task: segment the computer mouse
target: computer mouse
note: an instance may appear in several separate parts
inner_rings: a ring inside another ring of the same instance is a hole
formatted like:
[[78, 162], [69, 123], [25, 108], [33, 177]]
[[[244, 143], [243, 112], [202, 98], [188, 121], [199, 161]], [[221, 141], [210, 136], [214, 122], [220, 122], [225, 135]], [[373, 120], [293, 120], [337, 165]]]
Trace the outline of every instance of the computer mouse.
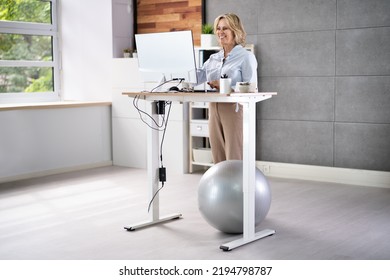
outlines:
[[179, 92], [180, 91], [178, 87], [177, 86], [173, 86], [169, 88], [169, 91]]

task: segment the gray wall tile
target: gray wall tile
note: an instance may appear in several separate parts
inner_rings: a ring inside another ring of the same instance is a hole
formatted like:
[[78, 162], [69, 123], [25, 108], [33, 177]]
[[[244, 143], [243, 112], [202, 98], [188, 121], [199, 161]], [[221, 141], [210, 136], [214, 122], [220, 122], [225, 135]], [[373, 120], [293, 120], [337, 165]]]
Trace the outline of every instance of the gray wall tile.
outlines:
[[340, 167], [386, 171], [390, 171], [390, 125], [386, 124], [370, 124], [348, 123], [335, 123], [335, 166]]
[[258, 103], [258, 119], [290, 120], [326, 121], [333, 121], [334, 117], [334, 77], [262, 77], [259, 81], [259, 85], [260, 91], [275, 91], [279, 93], [268, 101]]
[[390, 27], [385, 28], [374, 28], [345, 30], [338, 30], [336, 34], [336, 68], [336, 75], [390, 75]]
[[237, 3], [237, 1], [212, 0], [206, 1], [206, 16], [207, 22], [213, 24], [216, 17], [222, 14], [229, 13], [234, 13], [238, 15], [242, 21], [244, 27], [247, 34], [258, 34], [258, 9], [259, 5], [258, 0], [247, 0]]
[[258, 41], [258, 36], [256, 35], [247, 35], [246, 39], [246, 43], [249, 44], [254, 44], [255, 49], [255, 53], [257, 48], [258, 48], [257, 39]]
[[354, 77], [336, 77], [336, 104], [335, 108], [336, 114], [336, 121], [345, 122], [361, 122], [384, 123], [390, 124], [390, 76], [356, 76]]
[[259, 34], [266, 33], [273, 33], [299, 31], [305, 31], [324, 30], [335, 29], [336, 23], [336, 0], [292, 0], [288, 1], [282, 0], [261, 0], [258, 5], [260, 6], [259, 15]]
[[248, 34], [248, 43], [255, 43], [255, 49], [258, 62], [259, 90], [264, 91], [277, 91], [278, 95], [257, 105], [257, 160], [355, 168], [390, 171], [390, 88], [390, 0], [276, 0], [206, 0], [207, 20], [213, 22], [217, 15], [229, 12], [237, 13], [241, 17]]
[[259, 35], [258, 40], [257, 56], [259, 62], [260, 76], [332, 76], [335, 72], [335, 36], [334, 31], [320, 31], [316, 32], [308, 32], [294, 33]]
[[333, 166], [333, 124], [326, 122], [310, 122], [290, 121], [264, 120], [257, 123], [257, 159], [266, 161], [281, 162], [327, 166]]
[[339, 0], [337, 2], [337, 28], [341, 29], [346, 28], [374, 27], [375, 26], [390, 26], [390, 0]]

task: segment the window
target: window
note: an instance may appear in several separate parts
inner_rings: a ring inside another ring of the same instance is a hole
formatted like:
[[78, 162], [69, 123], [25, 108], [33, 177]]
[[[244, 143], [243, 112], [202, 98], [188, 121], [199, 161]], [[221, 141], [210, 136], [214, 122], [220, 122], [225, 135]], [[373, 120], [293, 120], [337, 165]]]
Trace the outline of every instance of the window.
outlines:
[[44, 101], [60, 101], [58, 36], [57, 23], [57, 0], [0, 0], [0, 103]]

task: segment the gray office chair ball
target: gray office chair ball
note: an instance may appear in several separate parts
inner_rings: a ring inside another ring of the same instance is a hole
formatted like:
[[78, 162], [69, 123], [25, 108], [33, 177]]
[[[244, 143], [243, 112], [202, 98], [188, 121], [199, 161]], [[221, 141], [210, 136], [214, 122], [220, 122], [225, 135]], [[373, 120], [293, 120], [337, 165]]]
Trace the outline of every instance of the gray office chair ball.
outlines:
[[[221, 162], [216, 164], [206, 171], [199, 182], [198, 193], [198, 207], [203, 217], [210, 225], [219, 230], [226, 233], [242, 233], [243, 231], [243, 177], [243, 168], [242, 161], [238, 160], [231, 160]], [[271, 202], [271, 192], [267, 180], [261, 171], [256, 168], [255, 205], [255, 226], [259, 225], [265, 218], [270, 208]]]

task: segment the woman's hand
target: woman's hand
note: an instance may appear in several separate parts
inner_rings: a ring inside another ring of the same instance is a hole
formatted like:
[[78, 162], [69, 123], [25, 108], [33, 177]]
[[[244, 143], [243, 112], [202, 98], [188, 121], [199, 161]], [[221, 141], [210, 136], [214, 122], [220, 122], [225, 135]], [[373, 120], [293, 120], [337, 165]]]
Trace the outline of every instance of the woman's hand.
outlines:
[[211, 81], [207, 83], [212, 89], [216, 89], [219, 90], [220, 86], [219, 80], [215, 80]]

